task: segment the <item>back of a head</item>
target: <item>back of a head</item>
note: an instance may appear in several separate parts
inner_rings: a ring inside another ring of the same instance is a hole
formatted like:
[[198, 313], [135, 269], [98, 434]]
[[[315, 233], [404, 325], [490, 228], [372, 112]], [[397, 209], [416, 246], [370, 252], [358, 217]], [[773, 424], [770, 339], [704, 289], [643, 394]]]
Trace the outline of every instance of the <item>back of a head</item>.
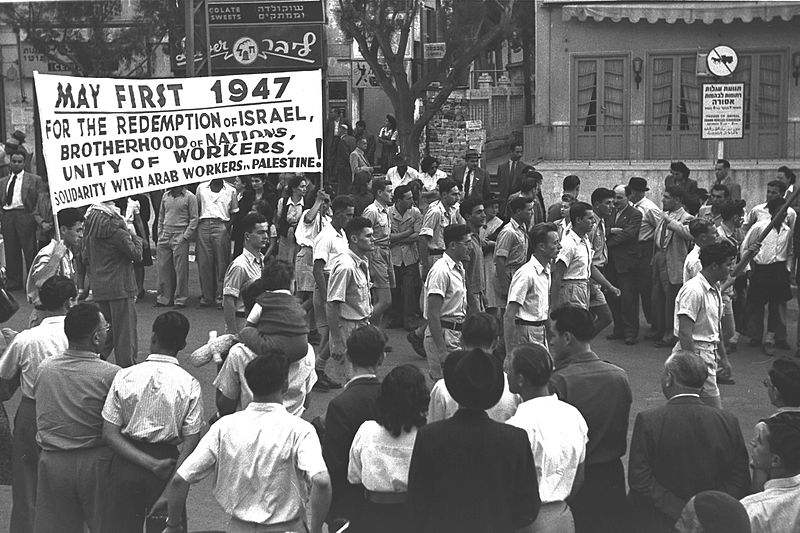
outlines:
[[768, 373], [771, 383], [777, 390], [783, 403], [787, 406], [792, 407], [800, 407], [800, 360], [792, 357], [782, 357], [774, 361]]
[[673, 185], [665, 188], [664, 191], [665, 193], [669, 194], [672, 199], [678, 201], [682, 204], [685, 202], [686, 194], [685, 196], [684, 190], [677, 186]]
[[391, 433], [394, 437], [399, 437], [402, 431], [409, 431], [415, 427], [419, 428], [425, 423], [427, 410], [430, 398], [423, 374], [413, 365], [407, 364], [396, 367], [389, 372], [382, 382], [380, 392], [376, 402], [378, 413], [377, 422]]
[[554, 362], [549, 352], [543, 345], [535, 343], [527, 343], [513, 347], [512, 354], [512, 367], [514, 371], [520, 374], [527, 379], [530, 384], [537, 387], [543, 387], [547, 385], [554, 370]]
[[290, 290], [291, 286], [291, 282], [294, 276], [294, 265], [288, 261], [282, 260], [270, 260], [264, 266], [261, 277], [263, 285], [263, 290], [273, 291], [280, 290]]
[[733, 200], [727, 199], [720, 206], [719, 211], [723, 221], [730, 221], [735, 215], [743, 216], [746, 204], [745, 200]]
[[551, 318], [554, 322], [556, 331], [562, 334], [569, 332], [580, 342], [588, 343], [591, 339], [593, 335], [594, 327], [593, 319], [589, 311], [585, 309], [573, 306], [567, 305], [556, 308], [551, 313]]
[[77, 290], [74, 282], [69, 278], [59, 275], [55, 275], [45, 281], [39, 291], [39, 297], [42, 307], [48, 311], [59, 311], [73, 298], [77, 298]]
[[695, 240], [702, 235], [707, 233], [714, 226], [713, 222], [704, 218], [694, 218], [689, 223], [689, 231], [692, 236]]
[[691, 498], [685, 506], [675, 526], [675, 530], [679, 533], [751, 533], [751, 527], [748, 515], [740, 501], [724, 492], [714, 490], [700, 492]]
[[766, 424], [768, 431], [768, 440], [770, 452], [780, 457], [782, 466], [786, 473], [793, 476], [800, 472], [800, 412], [783, 411], [761, 421]]
[[86, 341], [101, 323], [100, 309], [96, 305], [84, 302], [76, 305], [67, 312], [64, 323], [64, 330], [68, 340], [70, 343]]
[[680, 161], [676, 162], [672, 162], [669, 169], [680, 173], [687, 177], [687, 179], [690, 174], [690, 170], [685, 163]]
[[684, 388], [695, 389], [701, 389], [708, 375], [708, 370], [704, 361], [700, 358], [689, 352], [679, 352], [671, 355], [664, 364], [665, 368], [673, 377], [676, 383]]
[[580, 178], [576, 175], [567, 175], [563, 180], [562, 187], [563, 191], [573, 191], [577, 189], [580, 185]]
[[614, 191], [610, 189], [601, 187], [595, 189], [592, 193], [591, 198], [591, 203], [594, 205], [602, 202], [608, 199], [614, 199], [615, 195]]
[[727, 239], [710, 244], [700, 249], [699, 256], [700, 262], [703, 268], [705, 268], [714, 264], [721, 265], [726, 261], [737, 256], [737, 249]]
[[537, 180], [533, 178], [524, 178], [521, 183], [520, 192], [524, 194], [524, 193], [528, 193], [534, 189], [537, 185]]
[[443, 239], [446, 247], [448, 247], [451, 243], [460, 241], [462, 239], [467, 235], [471, 233], [468, 226], [464, 224], [449, 224], [443, 231]]
[[387, 337], [383, 331], [375, 326], [371, 325], [362, 325], [354, 330], [350, 335], [346, 341], [347, 355], [353, 365], [364, 368], [374, 367], [377, 366], [385, 351]]
[[333, 214], [336, 214], [346, 210], [347, 208], [352, 207], [356, 207], [353, 198], [349, 195], [339, 195], [334, 197], [331, 203], [331, 209]]
[[281, 391], [288, 380], [288, 375], [289, 365], [288, 360], [282, 350], [270, 350], [254, 358], [245, 368], [245, 379], [254, 397], [264, 397]]
[[364, 229], [368, 228], [372, 228], [372, 224], [370, 220], [365, 218], [361, 216], [354, 216], [346, 225], [344, 229], [349, 242], [353, 236], [358, 236]]
[[255, 229], [255, 225], [267, 223], [267, 219], [260, 213], [256, 212], [251, 212], [244, 216], [241, 220], [241, 227], [243, 233], [252, 233]]
[[76, 223], [84, 221], [84, 216], [80, 209], [74, 208], [67, 208], [57, 212], [57, 220], [59, 227], [63, 227], [72, 228]]
[[189, 333], [190, 325], [186, 316], [179, 312], [175, 311], [168, 311], [156, 317], [152, 327], [152, 331], [156, 337], [158, 344], [163, 348], [171, 351], [178, 352], [186, 346], [186, 339]]
[[240, 296], [243, 302], [246, 312], [249, 313], [259, 296], [265, 292], [265, 282], [263, 277], [248, 281], [245, 283], [240, 291]]
[[462, 345], [466, 348], [480, 348], [490, 352], [498, 334], [498, 322], [496, 318], [488, 313], [482, 312], [468, 315], [464, 321], [462, 335]]

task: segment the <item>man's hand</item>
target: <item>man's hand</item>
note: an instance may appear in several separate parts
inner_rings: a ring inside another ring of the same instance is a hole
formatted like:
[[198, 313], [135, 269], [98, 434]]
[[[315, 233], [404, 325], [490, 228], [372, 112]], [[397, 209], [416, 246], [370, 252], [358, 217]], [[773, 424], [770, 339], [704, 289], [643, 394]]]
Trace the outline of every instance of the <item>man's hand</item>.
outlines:
[[59, 259], [63, 258], [66, 254], [68, 249], [66, 245], [61, 241], [56, 241], [53, 251], [53, 255], [59, 258]]
[[168, 458], [166, 459], [156, 460], [154, 464], [151, 468], [151, 472], [160, 479], [165, 480], [170, 478], [173, 473], [176, 463], [175, 459]]
[[761, 242], [754, 242], [747, 247], [746, 252], [752, 256], [750, 257], [753, 257], [759, 253], [761, 246]]
[[341, 337], [341, 335], [332, 333], [331, 336], [330, 348], [331, 356], [334, 360], [338, 361], [342, 361], [346, 352], [346, 346], [345, 342]]
[[729, 358], [725, 357], [726, 358], [721, 358], [719, 362], [718, 375], [720, 377], [726, 378], [730, 378], [732, 374], [732, 366], [730, 362]]
[[624, 230], [623, 228], [615, 227], [609, 229], [609, 233], [612, 234], [618, 234], [623, 232]]
[[616, 297], [619, 297], [621, 294], [621, 290], [618, 288], [612, 285], [611, 285], [605, 290], [611, 294]]

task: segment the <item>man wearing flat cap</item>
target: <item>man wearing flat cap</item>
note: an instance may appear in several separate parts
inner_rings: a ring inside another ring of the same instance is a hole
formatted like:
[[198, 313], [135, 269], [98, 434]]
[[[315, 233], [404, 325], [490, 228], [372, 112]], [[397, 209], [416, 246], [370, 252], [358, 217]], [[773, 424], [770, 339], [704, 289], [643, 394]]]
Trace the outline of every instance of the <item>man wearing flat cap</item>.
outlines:
[[481, 349], [453, 351], [445, 360], [443, 371], [446, 388], [461, 408], [451, 418], [424, 426], [418, 432], [410, 464], [407, 505], [412, 524], [411, 531], [426, 533], [456, 531], [460, 533], [511, 532], [530, 525], [538, 514], [540, 506], [536, 469], [527, 435], [524, 430], [490, 420], [485, 411], [495, 405], [503, 394], [504, 382], [501, 362]]
[[490, 179], [488, 173], [479, 167], [480, 154], [475, 149], [468, 149], [464, 157], [465, 166], [460, 166], [453, 169], [452, 179], [460, 185], [464, 198], [473, 197], [482, 200], [490, 196]]

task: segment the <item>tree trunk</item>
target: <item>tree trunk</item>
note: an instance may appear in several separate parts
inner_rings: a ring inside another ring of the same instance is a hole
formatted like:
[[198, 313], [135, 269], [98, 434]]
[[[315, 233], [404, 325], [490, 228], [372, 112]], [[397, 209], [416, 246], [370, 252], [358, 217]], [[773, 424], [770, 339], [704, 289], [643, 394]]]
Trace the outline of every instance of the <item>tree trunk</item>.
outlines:
[[411, 137], [411, 133], [414, 122], [414, 101], [413, 96], [405, 91], [400, 91], [399, 101], [395, 106], [395, 110], [397, 123], [398, 141], [400, 152], [404, 154], [409, 158], [410, 166], [417, 168], [419, 159], [419, 153], [418, 144], [419, 134], [417, 134], [415, 139]]

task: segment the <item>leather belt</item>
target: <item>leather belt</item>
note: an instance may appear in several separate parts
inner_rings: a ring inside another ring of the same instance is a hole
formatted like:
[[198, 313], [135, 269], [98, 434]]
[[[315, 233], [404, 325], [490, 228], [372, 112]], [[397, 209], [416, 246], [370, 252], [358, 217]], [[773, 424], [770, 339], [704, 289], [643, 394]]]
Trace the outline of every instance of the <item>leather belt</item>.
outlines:
[[440, 323], [443, 328], [455, 331], [463, 331], [463, 322], [455, 322], [443, 320], [440, 320]]
[[520, 319], [521, 318], [516, 318], [515, 320], [515, 324], [520, 325], [533, 326], [540, 327], [538, 326], [543, 326], [547, 323], [546, 322], [545, 320], [539, 321], [531, 321]]

